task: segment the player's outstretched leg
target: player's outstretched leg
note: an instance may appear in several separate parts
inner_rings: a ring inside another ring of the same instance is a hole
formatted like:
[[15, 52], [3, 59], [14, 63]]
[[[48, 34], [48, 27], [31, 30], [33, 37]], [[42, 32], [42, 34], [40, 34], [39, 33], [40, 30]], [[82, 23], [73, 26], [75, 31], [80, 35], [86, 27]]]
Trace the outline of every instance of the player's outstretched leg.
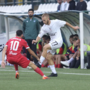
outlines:
[[42, 71], [41, 72], [40, 68], [37, 67], [34, 63], [30, 62], [29, 64], [30, 68], [31, 66], [35, 72], [42, 76], [42, 79], [50, 79], [48, 77], [44, 75]]
[[16, 71], [15, 78], [18, 79], [19, 79], [19, 77], [18, 66], [17, 64], [14, 64], [15, 70]]

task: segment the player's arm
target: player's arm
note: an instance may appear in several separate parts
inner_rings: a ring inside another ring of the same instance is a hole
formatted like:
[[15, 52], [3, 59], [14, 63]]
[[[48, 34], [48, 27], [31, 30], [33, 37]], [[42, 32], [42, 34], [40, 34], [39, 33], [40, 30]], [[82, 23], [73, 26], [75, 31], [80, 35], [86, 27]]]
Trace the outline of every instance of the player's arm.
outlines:
[[33, 56], [38, 60], [39, 60], [38, 56], [32, 51], [25, 40], [22, 40], [23, 47], [25, 47], [32, 56]]
[[39, 61], [40, 61], [39, 57], [29, 48], [27, 49], [29, 53], [33, 56]]
[[80, 28], [78, 26], [74, 26], [67, 22], [66, 21], [66, 25], [67, 25], [73, 29], [76, 30]]
[[7, 46], [5, 46], [2, 52], [2, 60], [1, 67], [4, 68], [5, 68], [5, 60], [4, 62], [5, 58], [5, 55], [7, 50]]
[[38, 42], [41, 38], [38, 36], [37, 36], [36, 40], [33, 40], [32, 43], [33, 44]]
[[42, 27], [40, 32], [37, 37], [35, 41], [34, 39], [32, 42], [32, 44], [36, 43], [41, 39], [44, 34], [46, 34], [46, 33], [43, 29], [43, 27]]

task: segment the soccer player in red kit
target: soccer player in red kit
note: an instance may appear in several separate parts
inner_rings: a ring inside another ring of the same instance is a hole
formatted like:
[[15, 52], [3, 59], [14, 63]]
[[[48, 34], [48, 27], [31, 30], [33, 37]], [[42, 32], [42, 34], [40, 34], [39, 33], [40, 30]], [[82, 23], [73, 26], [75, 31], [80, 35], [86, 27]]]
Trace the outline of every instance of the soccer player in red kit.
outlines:
[[7, 60], [9, 63], [14, 65], [16, 72], [15, 78], [16, 76], [17, 80], [19, 78], [18, 65], [22, 67], [22, 68], [26, 68], [28, 65], [33, 68], [35, 72], [36, 72], [42, 76], [42, 79], [48, 79], [48, 77], [44, 75], [42, 71], [33, 63], [24, 56], [21, 54], [21, 51], [24, 46], [27, 50], [28, 50], [30, 54], [36, 58], [38, 61], [39, 59], [35, 53], [30, 49], [27, 43], [23, 38], [22, 40], [23, 34], [22, 30], [17, 30], [16, 33], [16, 37], [9, 39], [4, 48], [2, 54], [2, 60], [1, 67], [4, 68], [5, 68], [5, 60], [4, 62], [5, 58], [5, 53], [7, 56]]

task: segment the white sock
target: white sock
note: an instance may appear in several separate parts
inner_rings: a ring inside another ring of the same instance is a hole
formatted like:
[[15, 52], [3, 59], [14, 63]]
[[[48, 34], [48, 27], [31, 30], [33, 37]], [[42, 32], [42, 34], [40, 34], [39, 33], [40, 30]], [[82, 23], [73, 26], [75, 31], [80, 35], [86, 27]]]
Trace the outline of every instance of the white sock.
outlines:
[[70, 64], [71, 62], [71, 60], [72, 62], [74, 58], [72, 56], [68, 61]]
[[46, 77], [46, 75], [43, 75], [43, 77]]
[[46, 58], [42, 56], [41, 55], [39, 64], [42, 65], [42, 64], [45, 59]]
[[17, 70], [16, 73], [18, 72]]
[[52, 72], [55, 74], [57, 73], [54, 65], [49, 65]]

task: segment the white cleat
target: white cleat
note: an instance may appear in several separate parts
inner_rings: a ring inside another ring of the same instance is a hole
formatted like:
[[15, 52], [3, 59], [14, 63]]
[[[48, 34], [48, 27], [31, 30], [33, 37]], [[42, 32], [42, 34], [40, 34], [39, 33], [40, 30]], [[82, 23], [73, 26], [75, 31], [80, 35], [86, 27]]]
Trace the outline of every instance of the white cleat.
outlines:
[[64, 69], [69, 69], [71, 68], [67, 67], [63, 66]]
[[62, 64], [66, 66], [70, 66], [69, 65], [68, 61], [61, 61], [61, 65]]

